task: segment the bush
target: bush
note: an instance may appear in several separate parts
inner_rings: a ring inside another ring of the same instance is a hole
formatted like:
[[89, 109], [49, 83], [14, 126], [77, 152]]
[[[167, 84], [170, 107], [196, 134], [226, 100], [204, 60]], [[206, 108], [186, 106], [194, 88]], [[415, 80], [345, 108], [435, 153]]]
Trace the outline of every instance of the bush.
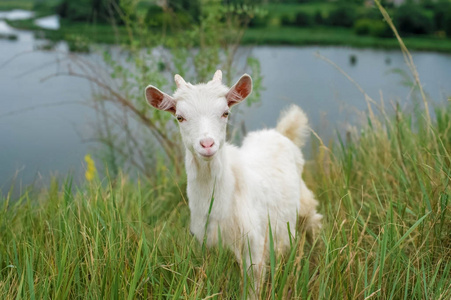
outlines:
[[357, 20], [354, 26], [354, 30], [357, 35], [369, 35], [377, 37], [392, 37], [393, 35], [392, 31], [386, 23], [380, 20], [362, 19], [358, 20]]
[[316, 11], [314, 17], [314, 23], [317, 25], [323, 25], [324, 23], [324, 18], [321, 12], [322, 11]]
[[249, 27], [265, 27], [268, 25], [269, 21], [269, 15], [267, 14], [262, 16], [260, 15], [255, 16], [250, 20], [249, 24]]
[[444, 19], [444, 24], [443, 28], [446, 33], [448, 37], [451, 37], [451, 9], [450, 7], [447, 11], [446, 15]]
[[294, 25], [294, 21], [292, 16], [290, 15], [282, 15], [280, 21], [281, 25], [286, 26], [290, 26]]
[[433, 28], [432, 23], [432, 18], [427, 15], [421, 8], [420, 6], [412, 4], [404, 4], [399, 7], [396, 11], [394, 15], [394, 21], [397, 28], [401, 33], [410, 34], [427, 34], [431, 33]]
[[391, 29], [386, 22], [385, 22], [381, 20], [374, 20], [372, 26], [370, 30], [370, 35], [377, 37], [393, 37], [394, 35]]
[[190, 16], [195, 23], [197, 23], [200, 21], [201, 11], [201, 5], [199, 0], [168, 0], [167, 3], [168, 7], [171, 9], [175, 12], [180, 13], [184, 13]]
[[64, 37], [66, 41], [70, 52], [87, 53], [91, 52], [90, 51], [90, 42], [88, 38], [86, 36], [77, 34], [69, 34]]
[[154, 5], [151, 5], [148, 9], [146, 15], [146, 23], [152, 28], [161, 28], [165, 22], [165, 16], [162, 7]]
[[370, 8], [361, 10], [358, 11], [356, 18], [357, 20], [362, 19], [381, 20], [382, 18], [380, 11], [375, 7], [374, 8]]
[[335, 26], [347, 27], [351, 27], [353, 26], [357, 16], [355, 7], [351, 5], [341, 4], [337, 7], [337, 8], [331, 11], [329, 17], [329, 24]]
[[[59, 5], [54, 8], [56, 12], [61, 18], [76, 22], [94, 22], [107, 23], [111, 22], [111, 18], [114, 18], [118, 24], [122, 22], [120, 15], [121, 14], [117, 12], [117, 8], [120, 7], [119, 0], [80, 0], [76, 1], [68, 0], [62, 0]], [[38, 5], [37, 5], [37, 9], [44, 9]]]
[[149, 7], [146, 16], [146, 22], [150, 28], [158, 29], [164, 26], [172, 25], [178, 27], [189, 27], [192, 22], [191, 16], [186, 12], [169, 13], [164, 11], [161, 7], [153, 5]]
[[361, 20], [357, 20], [354, 25], [354, 32], [358, 35], [369, 35], [370, 33], [370, 29], [372, 21], [373, 20], [367, 19], [359, 19]]
[[295, 17], [294, 22], [295, 25], [301, 27], [307, 26], [311, 26], [313, 23], [313, 21], [312, 16], [304, 12], [298, 12]]
[[445, 30], [447, 17], [450, 15], [451, 11], [451, 3], [449, 2], [438, 2], [434, 7], [433, 9], [434, 13], [434, 29], [437, 30]]

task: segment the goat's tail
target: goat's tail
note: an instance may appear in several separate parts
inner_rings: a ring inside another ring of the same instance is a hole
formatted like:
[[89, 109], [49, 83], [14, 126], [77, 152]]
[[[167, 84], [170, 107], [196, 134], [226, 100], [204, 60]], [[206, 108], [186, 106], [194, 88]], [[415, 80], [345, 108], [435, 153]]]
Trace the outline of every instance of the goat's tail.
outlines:
[[303, 146], [309, 132], [308, 119], [306, 115], [301, 108], [293, 104], [288, 109], [281, 113], [276, 129], [277, 131], [291, 140], [295, 144], [299, 147]]

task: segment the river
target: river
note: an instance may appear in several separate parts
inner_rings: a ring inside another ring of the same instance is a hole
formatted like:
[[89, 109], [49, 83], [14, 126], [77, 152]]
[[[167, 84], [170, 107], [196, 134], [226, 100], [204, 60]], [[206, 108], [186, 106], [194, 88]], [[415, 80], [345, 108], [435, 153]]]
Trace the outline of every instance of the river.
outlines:
[[[15, 30], [8, 27], [4, 21], [0, 20], [0, 29], [6, 29], [18, 36], [17, 40], [0, 40], [0, 190], [6, 193], [13, 179], [19, 189], [31, 183], [48, 182], [51, 174], [65, 176], [69, 171], [80, 178], [84, 168], [83, 156], [91, 151], [93, 144], [85, 141], [93, 132], [94, 111], [80, 103], [91, 98], [91, 85], [82, 79], [60, 76], [42, 80], [58, 71], [65, 59], [68, 47], [61, 42], [54, 51], [40, 51], [35, 48], [40, 43], [31, 32]], [[376, 101], [380, 101], [382, 94], [386, 108], [397, 102], [404, 107], [412, 106], [412, 91], [401, 75], [409, 73], [401, 52], [340, 47], [273, 47], [260, 46], [251, 48], [243, 48], [240, 52], [253, 55], [260, 61], [263, 78], [262, 102], [250, 108], [244, 107], [236, 120], [244, 121], [248, 130], [275, 126], [280, 110], [292, 103], [298, 104], [307, 112], [313, 129], [325, 140], [331, 138], [336, 130], [342, 132], [352, 125], [358, 125], [359, 111], [365, 110], [367, 105], [362, 94], [357, 87], [335, 68], [314, 54], [319, 53], [332, 61], [357, 82], [366, 93]], [[436, 103], [443, 103], [451, 93], [451, 55], [431, 52], [412, 52], [423, 85], [431, 100]], [[90, 54], [83, 57], [98, 60], [98, 55]]]

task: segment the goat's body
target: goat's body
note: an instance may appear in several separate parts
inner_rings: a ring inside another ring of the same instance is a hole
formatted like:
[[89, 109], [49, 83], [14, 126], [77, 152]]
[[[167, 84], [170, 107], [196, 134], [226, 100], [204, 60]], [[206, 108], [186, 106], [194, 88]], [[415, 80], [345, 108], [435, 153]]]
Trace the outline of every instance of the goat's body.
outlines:
[[269, 226], [271, 226], [274, 242], [274, 249], [278, 252], [284, 252], [290, 245], [290, 234], [294, 235], [299, 222], [301, 228], [314, 233], [320, 226], [321, 215], [316, 213], [317, 201], [302, 179], [304, 160], [300, 149], [308, 132], [307, 117], [301, 109], [294, 105], [283, 114], [275, 129], [252, 132], [246, 137], [241, 148], [225, 143], [226, 128], [230, 107], [244, 100], [252, 92], [252, 81], [249, 75], [245, 74], [229, 89], [221, 83], [222, 73], [218, 70], [210, 82], [203, 84], [193, 85], [185, 82], [179, 74], [174, 77], [178, 88], [172, 97], [151, 86], [146, 87], [146, 97], [150, 105], [174, 114], [179, 122], [182, 139], [186, 149], [186, 167], [188, 182], [187, 190], [191, 215], [191, 231], [200, 242], [206, 237], [208, 247], [217, 244], [219, 239], [234, 252], [240, 265], [252, 266], [254, 278], [254, 286], [258, 293], [263, 267], [266, 262], [269, 246]]
[[[186, 159], [188, 178], [188, 192], [191, 214], [191, 231], [200, 241], [206, 236], [208, 245], [217, 244], [219, 232], [223, 243], [232, 249], [240, 262], [244, 257], [247, 266], [254, 265], [257, 272], [261, 272], [261, 267], [265, 262], [269, 245], [269, 220], [272, 228], [275, 251], [284, 252], [290, 245], [289, 232], [294, 235], [300, 216], [304, 221], [307, 228], [312, 230], [319, 229], [321, 216], [315, 213], [317, 202], [303, 181], [302, 176], [304, 161], [299, 147], [291, 140], [276, 130], [272, 129], [253, 132], [244, 139], [241, 149], [226, 143], [213, 160], [206, 162], [197, 158], [187, 151]], [[211, 201], [211, 210], [209, 215]]]

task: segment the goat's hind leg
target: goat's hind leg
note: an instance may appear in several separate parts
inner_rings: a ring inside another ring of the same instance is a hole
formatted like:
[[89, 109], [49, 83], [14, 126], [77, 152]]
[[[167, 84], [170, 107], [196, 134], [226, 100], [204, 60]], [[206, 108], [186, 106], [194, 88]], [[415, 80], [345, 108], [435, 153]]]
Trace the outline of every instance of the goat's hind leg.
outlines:
[[321, 221], [323, 217], [322, 215], [317, 213], [316, 207], [318, 206], [318, 201], [314, 198], [314, 194], [308, 188], [302, 180], [301, 182], [301, 198], [300, 200], [301, 204], [301, 208], [299, 212], [299, 217], [298, 230], [301, 232], [306, 231], [307, 237], [311, 242], [315, 239], [319, 232], [322, 226]]

